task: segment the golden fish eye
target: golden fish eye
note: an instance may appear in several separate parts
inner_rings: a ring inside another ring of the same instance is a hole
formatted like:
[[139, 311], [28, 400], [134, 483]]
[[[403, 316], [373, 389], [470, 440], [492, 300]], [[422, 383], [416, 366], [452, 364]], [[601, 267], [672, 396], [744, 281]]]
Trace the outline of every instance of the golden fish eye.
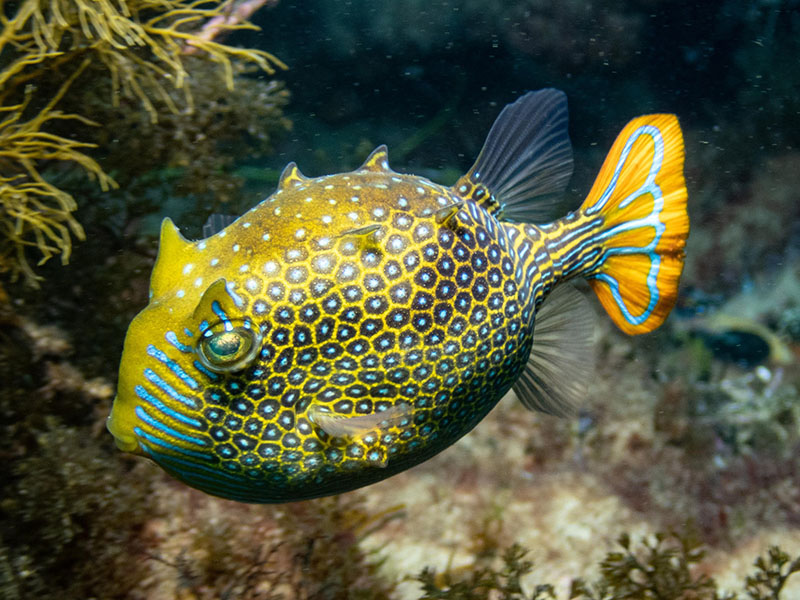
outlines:
[[260, 347], [261, 335], [251, 327], [248, 323], [236, 326], [229, 321], [223, 321], [209, 328], [203, 333], [197, 349], [197, 353], [203, 365], [214, 372], [229, 372], [242, 370], [254, 360]]

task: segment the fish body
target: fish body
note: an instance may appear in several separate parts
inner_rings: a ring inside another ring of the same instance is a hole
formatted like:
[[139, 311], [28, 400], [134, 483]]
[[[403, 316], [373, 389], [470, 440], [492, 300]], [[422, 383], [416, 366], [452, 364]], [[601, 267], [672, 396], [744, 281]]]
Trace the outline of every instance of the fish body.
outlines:
[[232, 223], [196, 242], [186, 241], [169, 219], [163, 224], [158, 258], [151, 279], [151, 301], [129, 327], [121, 362], [118, 390], [108, 425], [120, 448], [150, 457], [176, 478], [211, 494], [247, 502], [285, 502], [347, 491], [385, 478], [428, 459], [470, 431], [513, 385], [526, 407], [565, 415], [585, 391], [584, 366], [590, 362], [591, 323], [581, 295], [561, 283], [573, 277], [587, 277], [614, 321], [627, 333], [641, 333], [659, 326], [673, 305], [688, 228], [680, 130], [672, 115], [654, 115], [633, 120], [620, 135], [583, 207], [560, 219], [550, 220], [552, 198], [562, 191], [572, 171], [564, 95], [552, 89], [528, 94], [502, 112], [473, 168], [451, 188], [390, 170], [385, 146], [377, 148], [357, 171], [308, 179], [292, 163], [286, 168], [275, 193]]

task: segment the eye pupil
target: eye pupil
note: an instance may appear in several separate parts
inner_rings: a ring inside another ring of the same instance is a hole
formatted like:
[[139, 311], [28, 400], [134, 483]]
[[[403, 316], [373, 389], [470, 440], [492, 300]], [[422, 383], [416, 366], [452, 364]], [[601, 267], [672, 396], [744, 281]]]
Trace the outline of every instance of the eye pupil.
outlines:
[[243, 369], [256, 358], [261, 344], [261, 334], [255, 330], [249, 322], [235, 326], [226, 320], [208, 329], [197, 347], [197, 355], [203, 365], [214, 372], [230, 372]]
[[227, 332], [211, 338], [208, 344], [211, 351], [216, 355], [222, 358], [228, 357], [237, 353], [242, 345], [242, 341], [239, 335], [233, 332]]

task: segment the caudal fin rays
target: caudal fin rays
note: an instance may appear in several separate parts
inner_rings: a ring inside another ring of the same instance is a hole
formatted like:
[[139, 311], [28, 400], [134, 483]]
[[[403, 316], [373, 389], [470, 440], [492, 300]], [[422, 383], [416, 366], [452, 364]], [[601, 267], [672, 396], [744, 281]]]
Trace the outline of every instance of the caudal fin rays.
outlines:
[[626, 126], [615, 141], [581, 210], [588, 218], [599, 214], [603, 219], [603, 230], [595, 237], [602, 247], [602, 255], [593, 271], [587, 274], [590, 284], [613, 321], [626, 333], [639, 334], [653, 330], [663, 322], [675, 303], [678, 283], [683, 266], [684, 250], [690, 224], [686, 210], [687, 195], [683, 174], [684, 151], [680, 128], [676, 116], [663, 114], [638, 117]]

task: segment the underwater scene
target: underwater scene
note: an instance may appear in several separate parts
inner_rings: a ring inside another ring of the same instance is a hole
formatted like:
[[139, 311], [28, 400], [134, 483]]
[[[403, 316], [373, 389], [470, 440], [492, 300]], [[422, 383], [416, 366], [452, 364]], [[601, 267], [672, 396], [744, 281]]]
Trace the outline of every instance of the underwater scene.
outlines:
[[388, 3], [359, 0], [19, 0], [1, 2], [0, 56], [0, 599], [212, 599], [797, 600], [800, 592], [800, 0], [607, 0], [396, 0]]

